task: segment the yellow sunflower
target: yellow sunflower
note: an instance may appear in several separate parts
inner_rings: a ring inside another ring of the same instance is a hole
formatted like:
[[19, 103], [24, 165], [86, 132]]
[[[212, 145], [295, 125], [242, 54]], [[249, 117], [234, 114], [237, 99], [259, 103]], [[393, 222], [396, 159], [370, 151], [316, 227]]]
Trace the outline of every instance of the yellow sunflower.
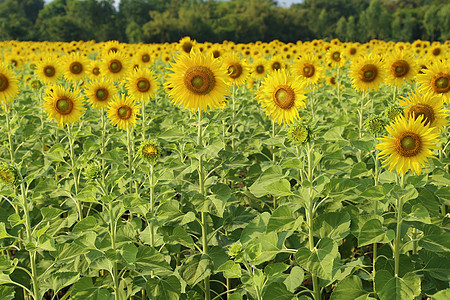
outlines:
[[229, 80], [237, 86], [245, 83], [249, 75], [250, 68], [245, 59], [243, 59], [235, 52], [229, 54], [225, 54], [223, 58], [223, 63], [222, 68], [227, 72]]
[[283, 57], [280, 55], [274, 55], [270, 60], [268, 63], [270, 67], [270, 71], [275, 71], [279, 70], [286, 67], [285, 66], [285, 65]]
[[109, 103], [108, 108], [107, 115], [112, 125], [119, 127], [121, 129], [126, 130], [131, 127], [134, 127], [136, 123], [136, 117], [139, 113], [140, 105], [136, 104], [134, 98], [130, 96], [126, 96], [125, 94], [121, 94], [121, 96], [117, 96]]
[[100, 74], [101, 62], [97, 60], [93, 61], [90, 61], [87, 68], [88, 77], [92, 80], [93, 80], [99, 77]]
[[131, 68], [131, 64], [129, 59], [123, 53], [123, 51], [119, 52], [112, 52], [102, 57], [102, 63], [100, 71], [104, 77], [105, 75], [114, 82], [119, 81], [124, 78]]
[[269, 70], [268, 62], [267, 61], [264, 57], [260, 56], [255, 58], [251, 66], [251, 76], [256, 79], [263, 79], [267, 74]]
[[434, 129], [428, 125], [424, 125], [422, 115], [417, 118], [404, 119], [406, 118], [400, 114], [386, 129], [391, 136], [385, 136], [377, 139], [381, 141], [375, 148], [382, 151], [377, 156], [384, 159], [383, 166], [387, 166], [390, 171], [397, 169], [397, 173], [405, 174], [410, 168], [413, 173], [421, 174], [421, 169], [427, 162], [428, 158], [434, 155], [431, 149], [437, 149], [437, 145], [439, 135]]
[[74, 52], [61, 58], [63, 68], [64, 76], [68, 81], [76, 82], [85, 78], [86, 74], [86, 70], [87, 64], [85, 60], [78, 52]]
[[128, 90], [129, 94], [131, 94], [136, 100], [141, 101], [147, 101], [154, 96], [158, 89], [158, 82], [154, 74], [150, 69], [146, 68], [137, 68], [132, 71], [129, 75], [126, 80], [126, 86]]
[[41, 82], [48, 84], [55, 84], [62, 74], [61, 68], [60, 67], [56, 56], [52, 55], [49, 55], [44, 57], [39, 61], [36, 64], [36, 68], [35, 72]]
[[222, 61], [218, 59], [214, 59], [211, 53], [206, 56], [196, 51], [192, 51], [189, 55], [183, 53], [175, 59], [175, 63], [169, 69], [174, 72], [168, 76], [165, 84], [169, 97], [173, 99], [172, 102], [178, 105], [193, 111], [200, 109], [207, 111], [209, 107], [215, 109], [221, 107], [221, 104], [228, 93], [228, 87], [226, 83], [227, 77], [226, 71], [221, 68]]
[[194, 47], [196, 43], [196, 41], [191, 39], [191, 38], [187, 36], [183, 38], [182, 38], [177, 45], [178, 50], [182, 53], [184, 53], [189, 54]]
[[294, 64], [293, 69], [294, 74], [299, 76], [303, 79], [307, 81], [309, 85], [314, 85], [318, 83], [318, 82], [322, 80], [325, 74], [323, 67], [313, 54], [308, 53], [303, 55], [296, 60]]
[[11, 69], [0, 62], [0, 103], [4, 106], [8, 103], [13, 101], [13, 99], [17, 93], [18, 91], [18, 81], [14, 73]]
[[111, 100], [118, 94], [118, 90], [110, 80], [105, 77], [99, 77], [91, 81], [86, 87], [85, 93], [87, 97], [88, 101], [91, 105], [93, 107], [97, 109], [106, 108]]
[[78, 89], [70, 90], [66, 90], [62, 85], [50, 86], [46, 91], [46, 96], [42, 99], [44, 99], [44, 108], [48, 115], [48, 119], [55, 119], [60, 127], [61, 126], [78, 121], [86, 109], [83, 105], [83, 99]]
[[288, 71], [282, 69], [269, 74], [262, 83], [259, 91], [257, 92], [258, 100], [268, 116], [279, 124], [284, 123], [290, 123], [299, 118], [298, 108], [306, 108], [305, 102], [306, 98], [305, 93], [307, 92], [305, 89], [306, 82], [297, 77], [292, 76]]
[[365, 91], [378, 90], [380, 85], [384, 80], [386, 76], [386, 70], [383, 64], [380, 56], [369, 55], [367, 56], [361, 56], [357, 59], [352, 62], [350, 68], [350, 74], [348, 75], [352, 81], [352, 86], [358, 91]]
[[440, 60], [428, 65], [428, 69], [422, 69], [423, 74], [418, 74], [416, 81], [420, 84], [419, 88], [421, 92], [426, 93], [430, 93], [442, 97], [444, 102], [448, 103], [450, 96], [450, 66], [447, 60]]
[[388, 71], [385, 81], [386, 84], [392, 86], [402, 86], [405, 81], [411, 82], [413, 78], [417, 75], [419, 67], [416, 63], [413, 57], [409, 52], [405, 51], [394, 51], [386, 60], [386, 64]]
[[345, 65], [346, 61], [342, 48], [338, 46], [333, 46], [328, 49], [325, 57], [327, 65], [331, 67], [332, 68], [337, 68], [335, 67], [341, 68]]
[[406, 117], [408, 119], [412, 117], [416, 119], [420, 116], [423, 116], [424, 125], [428, 125], [434, 128], [441, 129], [449, 123], [446, 119], [447, 111], [444, 107], [443, 100], [439, 97], [428, 93], [422, 95], [416, 91], [412, 94], [409, 94], [407, 98], [401, 96], [398, 103], [402, 106], [406, 106], [404, 110], [404, 114]]

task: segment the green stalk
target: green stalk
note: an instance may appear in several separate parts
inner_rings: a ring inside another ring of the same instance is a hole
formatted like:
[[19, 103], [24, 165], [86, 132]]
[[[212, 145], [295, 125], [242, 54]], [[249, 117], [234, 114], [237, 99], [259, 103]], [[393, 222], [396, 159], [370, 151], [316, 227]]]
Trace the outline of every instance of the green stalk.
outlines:
[[[100, 150], [101, 154], [104, 154], [106, 151], [106, 140], [105, 142], [106, 128], [105, 116], [104, 108], [101, 108], [101, 124], [102, 128], [101, 137], [101, 146]], [[105, 169], [104, 171], [105, 165], [105, 161], [103, 157], [101, 160], [102, 179], [102, 183], [105, 184]]]
[[[202, 236], [203, 254], [207, 254], [208, 252], [207, 226], [207, 212], [201, 212], [201, 218]], [[198, 169], [199, 177], [199, 185], [200, 193], [204, 196], [206, 196], [206, 193], [204, 185], [205, 178], [204, 174], [203, 163], [203, 155], [199, 155], [199, 165]], [[201, 111], [199, 108], [198, 115], [198, 144], [200, 147], [203, 145], [202, 136], [201, 115]], [[210, 300], [210, 283], [209, 276], [204, 280], [205, 290], [205, 300]]]
[[412, 240], [413, 253], [414, 255], [418, 254], [418, 246], [417, 235], [418, 237], [417, 229], [415, 228], [413, 228], [413, 242]]
[[234, 132], [236, 127], [235, 116], [236, 116], [235, 111], [235, 84], [233, 84], [232, 89], [232, 125], [231, 130], [232, 128], [231, 143], [232, 141], [231, 147], [232, 145], [232, 149], [234, 152]]
[[146, 127], [145, 126], [146, 122], [145, 107], [145, 100], [143, 100], [142, 103], [142, 134], [144, 142], [145, 140], [145, 131]]
[[396, 101], [396, 96], [397, 88], [395, 84], [393, 87], [393, 103], [397, 102]]
[[[74, 140], [71, 129], [71, 125], [67, 124], [68, 134], [69, 143], [70, 155], [71, 162], [72, 172], [74, 178], [74, 182], [75, 194], [76, 196], [78, 193], [78, 187], [77, 172], [75, 167], [74, 150], [73, 148]], [[83, 210], [82, 203], [79, 201], [75, 201], [77, 206], [79, 221], [81, 221], [83, 217]]]
[[15, 160], [15, 157], [13, 149], [13, 145], [12, 136], [11, 132], [9, 111], [8, 108], [5, 108], [5, 112], [7, 127], [8, 136], [8, 140], [10, 156], [11, 163], [14, 164]]
[[[114, 251], [115, 253], [116, 247], [115, 242], [116, 234], [116, 230], [115, 221], [113, 213], [112, 201], [109, 204], [110, 225], [111, 244]], [[111, 275], [113, 280], [115, 295], [115, 300], [119, 299], [118, 294], [119, 285], [118, 280], [117, 266], [117, 262], [113, 262], [113, 269]]]
[[[152, 163], [150, 166], [150, 212], [153, 219], [154, 215], [153, 217], [154, 210], [154, 166]], [[150, 222], [149, 227], [150, 225], [150, 246], [153, 247], [154, 247], [154, 226], [153, 222]], [[151, 274], [151, 278], [154, 278], [154, 272], [152, 269]]]
[[337, 89], [337, 93], [338, 103], [342, 102], [341, 101], [340, 83], [340, 70], [339, 65], [336, 69], [336, 79]]
[[[272, 157], [273, 163], [275, 166], [276, 159], [275, 150], [275, 146], [272, 146]], [[272, 138], [276, 137], [275, 136], [275, 121], [272, 120]]]
[[[130, 128], [127, 128], [127, 146], [128, 160], [128, 164], [130, 176], [132, 176], [133, 172], [132, 167], [132, 158], [131, 139], [131, 132]], [[133, 180], [131, 180], [129, 184], [129, 193], [131, 194], [132, 192]]]
[[[399, 271], [400, 249], [401, 232], [401, 228], [402, 218], [401, 219], [402, 211], [402, 198], [401, 196], [396, 199], [397, 217], [396, 231], [396, 235], [394, 243], [394, 254], [395, 272], [395, 276], [398, 277]], [[401, 177], [400, 185], [403, 190], [404, 184], [404, 174], [402, 174]]]
[[[375, 150], [374, 165], [375, 163], [374, 180], [374, 186], [377, 186], [378, 184], [379, 176], [378, 171], [379, 173], [379, 166], [377, 156], [377, 150]], [[377, 243], [373, 243], [373, 273], [374, 277], [376, 273], [375, 267], [377, 256]], [[378, 214], [378, 202], [376, 199], [375, 202], [374, 215], [377, 216]]]

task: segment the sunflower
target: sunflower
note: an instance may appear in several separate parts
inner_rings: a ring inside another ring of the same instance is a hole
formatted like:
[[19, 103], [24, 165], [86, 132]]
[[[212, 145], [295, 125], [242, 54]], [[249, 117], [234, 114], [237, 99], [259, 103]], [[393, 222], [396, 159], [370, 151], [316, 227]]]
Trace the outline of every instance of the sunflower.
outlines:
[[112, 53], [120, 53], [123, 48], [122, 44], [121, 44], [116, 40], [112, 40], [102, 44], [103, 55], [106, 55]]
[[349, 76], [352, 81], [352, 86], [358, 91], [365, 91], [378, 90], [380, 85], [384, 80], [386, 76], [386, 72], [385, 68], [382, 63], [382, 60], [380, 56], [369, 55], [367, 56], [361, 56], [356, 60], [352, 61], [350, 68], [350, 72]]
[[236, 52], [232, 52], [234, 53], [224, 55], [222, 68], [226, 71], [231, 82], [237, 86], [244, 83], [248, 79], [250, 69], [245, 59], [242, 59]]
[[324, 70], [322, 66], [318, 60], [312, 54], [308, 53], [308, 54], [303, 55], [296, 60], [293, 67], [295, 73], [294, 74], [299, 76], [303, 79], [307, 81], [309, 85], [314, 85], [321, 81], [325, 74]]
[[405, 174], [410, 168], [413, 173], [421, 174], [421, 169], [426, 163], [429, 157], [433, 156], [431, 149], [437, 149], [436, 144], [437, 144], [439, 135], [434, 129], [428, 125], [424, 125], [423, 121], [423, 117], [405, 119], [402, 115], [394, 119], [396, 120], [385, 128], [391, 136], [384, 136], [377, 139], [382, 142], [376, 145], [376, 149], [381, 150], [377, 157], [381, 158], [385, 158], [383, 167], [387, 166], [390, 172], [396, 167], [398, 173]]
[[269, 69], [267, 61], [264, 57], [260, 56], [255, 58], [251, 66], [251, 76], [256, 79], [263, 79], [266, 75]]
[[49, 55], [44, 57], [39, 61], [36, 64], [36, 74], [40, 80], [44, 83], [49, 84], [56, 84], [57, 81], [62, 74], [58, 61], [56, 56], [52, 55]]
[[109, 103], [107, 115], [112, 125], [116, 126], [122, 129], [126, 130], [130, 127], [134, 127], [136, 123], [136, 117], [140, 108], [140, 105], [136, 104], [134, 98], [130, 96], [126, 96], [124, 93], [119, 96], [117, 96]]
[[447, 110], [444, 109], [444, 105], [442, 99], [439, 97], [428, 93], [421, 95], [416, 90], [414, 94], [409, 94], [407, 98], [401, 96], [398, 103], [402, 106], [407, 106], [404, 110], [404, 114], [406, 117], [408, 119], [412, 117], [416, 120], [419, 116], [423, 116], [424, 125], [428, 125], [431, 127], [441, 129], [448, 124], [446, 118], [447, 114]]
[[123, 53], [123, 51], [119, 52], [111, 52], [102, 58], [102, 65], [100, 71], [103, 76], [107, 76], [109, 78], [113, 81], [120, 81], [130, 70], [131, 65], [129, 59]]
[[169, 97], [173, 99], [172, 102], [183, 107], [193, 111], [200, 109], [208, 110], [208, 106], [214, 109], [221, 107], [221, 103], [228, 92], [226, 83], [227, 75], [225, 71], [221, 68], [222, 60], [214, 59], [211, 53], [206, 56], [196, 51], [192, 51], [190, 55], [182, 54], [175, 59], [175, 63], [169, 69], [174, 72], [167, 77], [166, 86]]
[[91, 61], [88, 65], [87, 69], [88, 77], [92, 80], [93, 80], [99, 77], [100, 73], [101, 63], [97, 60], [93, 61]]
[[184, 53], [189, 54], [194, 47], [196, 43], [196, 41], [191, 39], [190, 37], [186, 36], [180, 40], [177, 46], [178, 50], [182, 53]]
[[326, 80], [326, 84], [329, 85], [334, 86], [332, 87], [337, 87], [336, 77], [334, 76], [327, 76]]
[[434, 95], [437, 95], [443, 98], [444, 102], [448, 103], [448, 101], [450, 98], [450, 67], [447, 61], [440, 60], [431, 65], [428, 65], [428, 69], [422, 69], [423, 74], [419, 74], [416, 80], [418, 84], [420, 84], [419, 88], [421, 92], [426, 93], [428, 92]]
[[386, 84], [392, 86], [402, 86], [405, 81], [411, 82], [413, 78], [417, 75], [419, 67], [416, 63], [413, 57], [409, 52], [405, 51], [394, 51], [386, 61], [386, 65], [389, 71], [388, 72], [385, 81]]
[[275, 71], [280, 70], [280, 69], [285, 67], [285, 64], [282, 56], [280, 55], [273, 55], [268, 64], [269, 64], [271, 72]]
[[110, 80], [104, 77], [99, 77], [99, 78], [92, 80], [86, 87], [85, 93], [88, 99], [88, 101], [93, 107], [97, 109], [106, 108], [111, 100], [112, 100], [114, 96], [118, 94], [118, 90], [110, 81]]
[[258, 100], [268, 116], [279, 124], [284, 123], [290, 123], [294, 120], [299, 118], [298, 108], [306, 108], [305, 100], [307, 96], [303, 95], [307, 92], [305, 89], [306, 82], [291, 75], [288, 71], [282, 69], [269, 74], [262, 83], [259, 91], [257, 92]]
[[136, 100], [141, 101], [147, 101], [154, 96], [158, 89], [158, 82], [156, 78], [151, 70], [147, 68], [137, 68], [132, 71], [127, 78], [126, 82], [126, 86], [129, 92]]
[[151, 51], [148, 50], [150, 49], [141, 49], [134, 57], [134, 59], [135, 63], [141, 67], [145, 66], [150, 67], [152, 62], [152, 58]]
[[86, 109], [83, 105], [83, 99], [78, 89], [70, 90], [66, 90], [62, 85], [58, 85], [47, 88], [46, 93], [47, 94], [44, 98], [44, 108], [47, 112], [48, 116], [48, 119], [55, 119], [60, 127], [61, 126], [78, 121]]
[[2, 105], [6, 105], [7, 103], [12, 102], [14, 98], [18, 91], [18, 81], [14, 73], [11, 69], [0, 62], [0, 102]]
[[342, 68], [345, 64], [346, 61], [344, 55], [342, 48], [338, 46], [333, 46], [328, 49], [326, 53], [326, 64], [332, 68], [336, 68], [337, 67]]
[[77, 51], [76, 53], [72, 53], [63, 57], [62, 60], [62, 64], [63, 68], [64, 76], [67, 80], [74, 82], [76, 82], [80, 80], [83, 80], [86, 75], [86, 70], [87, 64], [84, 58], [82, 58], [80, 54]]

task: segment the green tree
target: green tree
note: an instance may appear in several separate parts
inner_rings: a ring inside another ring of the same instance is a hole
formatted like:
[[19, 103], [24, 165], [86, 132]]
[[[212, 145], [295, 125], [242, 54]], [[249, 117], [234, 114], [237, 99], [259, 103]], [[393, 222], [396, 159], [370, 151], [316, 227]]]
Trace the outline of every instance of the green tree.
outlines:
[[439, 10], [439, 6], [431, 5], [427, 10], [424, 16], [423, 24], [428, 38], [433, 41], [437, 37], [438, 37], [440, 32], [439, 28], [440, 24], [438, 16]]
[[26, 40], [33, 39], [33, 24], [27, 17], [24, 9], [17, 0], [7, 0], [0, 4], [0, 40]]
[[346, 41], [347, 39], [347, 23], [345, 17], [341, 17], [336, 25], [335, 33], [335, 37], [342, 41]]

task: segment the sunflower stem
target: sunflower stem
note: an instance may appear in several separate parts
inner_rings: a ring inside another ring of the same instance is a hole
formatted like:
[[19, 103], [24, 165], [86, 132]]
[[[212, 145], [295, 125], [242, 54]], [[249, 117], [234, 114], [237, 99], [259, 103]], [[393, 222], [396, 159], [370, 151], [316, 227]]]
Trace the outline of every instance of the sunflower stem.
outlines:
[[145, 136], [146, 126], [145, 128], [146, 123], [145, 106], [145, 100], [143, 100], [142, 103], [142, 133], [143, 141], [145, 141]]
[[[152, 163], [150, 166], [150, 211], [152, 219], [152, 220], [149, 225], [150, 229], [150, 246], [154, 248], [154, 226], [153, 222], [154, 204], [154, 166]], [[154, 278], [154, 272], [152, 269], [151, 274], [151, 278]]]
[[[202, 246], [203, 246], [202, 250], [203, 254], [207, 254], [208, 252], [207, 226], [207, 212], [201, 212], [201, 217], [202, 239]], [[200, 193], [206, 198], [206, 194], [204, 184], [204, 180], [205, 180], [204, 176], [203, 161], [203, 154], [200, 154], [199, 159], [198, 174], [199, 172], [199, 185]], [[201, 115], [201, 111], [199, 108], [198, 113], [198, 146], [202, 148], [203, 144], [202, 136], [203, 134], [202, 130]], [[205, 294], [205, 300], [210, 300], [210, 283], [209, 276], [204, 280]]]
[[397, 88], [395, 84], [393, 87], [393, 103], [396, 103], [396, 98]]
[[234, 132], [236, 127], [235, 120], [236, 115], [235, 110], [235, 84], [233, 84], [232, 89], [232, 125], [232, 130], [231, 143], [232, 149], [234, 152]]
[[[72, 172], [74, 179], [75, 197], [78, 193], [78, 187], [77, 172], [75, 167], [74, 146], [74, 139], [72, 133], [71, 125], [67, 124], [67, 128], [68, 132], [67, 131], [69, 142], [70, 155]], [[77, 200], [76, 201], [79, 219], [79, 221], [81, 221], [83, 217], [83, 207], [81, 202]]]
[[10, 120], [9, 112], [13, 110], [9, 110], [8, 107], [5, 107], [5, 114], [7, 126], [8, 137], [8, 141], [10, 156], [11, 163], [14, 164], [15, 160], [15, 157], [13, 149], [13, 145]]
[[[113, 211], [112, 202], [109, 202], [109, 207], [108, 205], [109, 210], [110, 226], [111, 246], [113, 251], [115, 252], [116, 250], [115, 240], [116, 236], [116, 228], [114, 215]], [[117, 262], [113, 262], [113, 269], [111, 274], [113, 281], [114, 286], [115, 298], [116, 300], [119, 299], [118, 292], [119, 287], [117, 269]]]
[[338, 103], [341, 103], [341, 99], [340, 82], [340, 69], [338, 65], [336, 68], [336, 79], [337, 89], [337, 93]]
[[[106, 146], [105, 139], [106, 131], [105, 112], [103, 106], [101, 109], [101, 124], [102, 128], [101, 137], [101, 146], [100, 153], [103, 154], [106, 152]], [[102, 183], [105, 184], [105, 169], [104, 171], [105, 165], [105, 161], [103, 157], [102, 156], [101, 163], [101, 169], [102, 179]]]
[[[395, 276], [398, 277], [399, 275], [399, 268], [400, 248], [401, 234], [402, 212], [402, 205], [403, 205], [401, 196], [398, 196], [396, 200], [396, 206], [397, 214], [396, 235], [394, 243], [394, 258], [395, 270], [394, 268]], [[403, 190], [404, 186], [404, 174], [402, 173], [400, 181], [400, 186]]]
[[[379, 174], [379, 166], [377, 156], [377, 150], [375, 150], [374, 163], [375, 167], [374, 174], [374, 186], [378, 186]], [[377, 258], [377, 242], [373, 243], [373, 276], [375, 276], [376, 272], [375, 266]], [[375, 200], [374, 215], [377, 216], [378, 216], [378, 202], [379, 201]], [[375, 145], [376, 143], [376, 137], [375, 140]]]
[[[272, 156], [273, 164], [275, 165], [276, 160], [275, 149], [275, 145], [273, 145], [272, 148]], [[272, 138], [276, 137], [275, 136], [275, 121], [272, 120]]]
[[[128, 162], [129, 172], [131, 177], [132, 178], [133, 171], [132, 168], [132, 157], [131, 138], [131, 132], [130, 128], [127, 128], [127, 144]], [[133, 185], [133, 179], [132, 179], [131, 179], [129, 185], [129, 191], [130, 195], [132, 193]]]

